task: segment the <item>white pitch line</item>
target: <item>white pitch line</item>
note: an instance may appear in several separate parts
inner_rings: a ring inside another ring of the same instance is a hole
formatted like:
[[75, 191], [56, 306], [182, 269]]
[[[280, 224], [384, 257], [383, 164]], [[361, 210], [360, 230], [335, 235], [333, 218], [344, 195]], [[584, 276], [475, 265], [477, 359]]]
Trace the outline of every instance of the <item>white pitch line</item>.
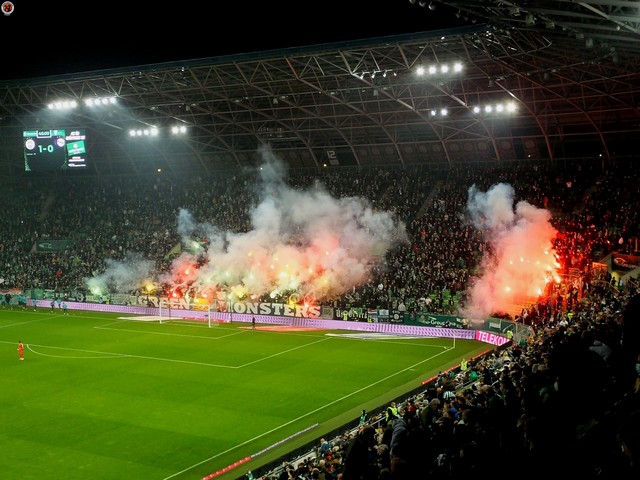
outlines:
[[330, 406], [346, 399], [387, 380], [403, 372], [412, 370], [419, 365], [443, 354], [446, 351], [442, 351], [415, 364], [404, 369], [398, 371], [381, 379], [322, 406], [308, 412], [300, 416], [252, 438], [227, 449], [171, 475], [162, 480], [169, 480], [205, 463], [213, 460], [223, 455], [233, 451], [252, 442], [281, 429], [284, 427], [299, 421]]
[[266, 360], [277, 357], [284, 354], [307, 347], [308, 346], [323, 342], [325, 342], [331, 338], [321, 338], [320, 340], [296, 347], [285, 350], [272, 355], [267, 356], [257, 360], [240, 365], [238, 368], [242, 368], [254, 364], [259, 363]]
[[94, 326], [95, 329], [135, 333], [154, 335], [159, 335], [180, 337], [193, 338], [203, 339], [208, 340], [218, 340], [245, 333], [246, 332], [237, 332], [230, 334], [217, 337], [212, 337], [199, 335], [183, 334], [166, 332], [146, 331], [141, 330], [129, 329], [116, 328], [105, 326]]
[[52, 318], [55, 318], [57, 316], [48, 316], [46, 317], [37, 319], [23, 322], [19, 322], [10, 324], [1, 325], [0, 328], [4, 328], [9, 327], [24, 325], [32, 323], [40, 322], [48, 320]]
[[45, 346], [42, 348], [55, 349], [60, 349], [78, 351], [76, 352], [93, 353], [98, 355], [96, 356], [69, 356], [53, 355], [47, 354], [37, 351], [33, 349], [31, 344], [27, 344], [26, 346], [28, 350], [37, 355], [47, 357], [53, 358], [76, 359], [98, 359], [115, 358], [130, 357], [130, 355], [105, 352], [96, 352], [85, 350], [72, 349], [61, 347], [57, 347]]
[[[227, 338], [236, 335], [246, 334], [247, 330], [239, 331], [232, 329], [233, 333], [216, 337], [212, 337], [197, 335], [190, 335], [166, 332], [146, 331], [140, 330], [117, 328], [111, 326], [114, 325], [119, 325], [127, 323], [138, 323], [138, 320], [131, 320], [124, 318], [119, 321], [113, 321], [100, 325], [92, 327], [96, 329], [127, 332], [173, 336], [217, 340]], [[180, 323], [181, 326], [187, 326], [191, 328], [203, 328], [207, 325]], [[89, 317], [93, 319], [98, 317]]]
[[[222, 368], [237, 369], [241, 367], [201, 362], [147, 356], [110, 352], [86, 350], [67, 347], [60, 347], [47, 345], [27, 344], [28, 349], [37, 355], [55, 357], [51, 355], [43, 354], [31, 348], [33, 347], [63, 350], [74, 352], [81, 352], [95, 354], [112, 356], [115, 358], [130, 358], [161, 361], [175, 363], [188, 364]], [[54, 358], [70, 358], [74, 359], [83, 358], [91, 358], [89, 357], [78, 357], [58, 356]], [[107, 357], [99, 357], [103, 359]], [[1, 342], [4, 343], [11, 343], [9, 342]]]

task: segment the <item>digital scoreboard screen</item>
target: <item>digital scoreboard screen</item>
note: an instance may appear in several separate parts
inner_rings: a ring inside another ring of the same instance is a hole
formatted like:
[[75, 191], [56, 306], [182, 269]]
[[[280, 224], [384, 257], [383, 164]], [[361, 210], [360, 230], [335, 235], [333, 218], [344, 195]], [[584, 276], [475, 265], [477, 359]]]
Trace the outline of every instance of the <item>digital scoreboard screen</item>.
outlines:
[[66, 130], [62, 129], [54, 129], [50, 130], [23, 130], [25, 171], [44, 172], [51, 172], [70, 169], [82, 169], [86, 167], [86, 135], [83, 129]]

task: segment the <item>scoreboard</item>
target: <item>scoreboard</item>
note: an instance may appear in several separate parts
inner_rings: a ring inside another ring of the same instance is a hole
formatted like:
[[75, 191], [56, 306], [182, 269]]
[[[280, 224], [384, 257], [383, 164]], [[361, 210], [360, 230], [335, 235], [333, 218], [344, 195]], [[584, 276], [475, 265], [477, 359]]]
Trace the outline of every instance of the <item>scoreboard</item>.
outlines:
[[69, 130], [61, 129], [41, 130], [24, 130], [23, 135], [25, 171], [51, 172], [69, 169], [82, 169], [86, 167], [86, 135], [84, 129], [75, 129]]

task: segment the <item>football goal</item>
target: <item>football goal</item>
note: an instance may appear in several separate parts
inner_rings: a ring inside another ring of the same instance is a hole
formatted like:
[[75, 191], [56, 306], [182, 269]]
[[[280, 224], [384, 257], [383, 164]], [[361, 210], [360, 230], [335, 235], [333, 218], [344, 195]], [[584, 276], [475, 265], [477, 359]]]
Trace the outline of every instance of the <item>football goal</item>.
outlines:
[[210, 305], [204, 306], [200, 304], [198, 305], [192, 305], [193, 309], [175, 308], [171, 308], [165, 305], [161, 305], [158, 309], [158, 319], [160, 323], [177, 322], [205, 322], [209, 327], [213, 327], [223, 322], [229, 322], [225, 314], [217, 311], [216, 307]]

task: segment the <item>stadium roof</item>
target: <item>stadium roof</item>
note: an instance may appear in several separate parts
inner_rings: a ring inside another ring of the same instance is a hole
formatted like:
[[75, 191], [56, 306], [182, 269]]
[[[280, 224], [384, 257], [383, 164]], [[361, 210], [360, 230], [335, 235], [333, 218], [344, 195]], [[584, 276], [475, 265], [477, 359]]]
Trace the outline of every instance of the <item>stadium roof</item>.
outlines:
[[[634, 144], [640, 132], [640, 2], [610, 0], [595, 2], [544, 1], [458, 1], [432, 2], [467, 20], [468, 26], [343, 42], [255, 52], [0, 82], [0, 163], [5, 176], [23, 173], [22, 129], [87, 128], [90, 172], [103, 175], [164, 171], [195, 174], [229, 172], [259, 163], [258, 146], [267, 144], [294, 169], [317, 169], [326, 166], [427, 166], [441, 168], [465, 164], [503, 163], [523, 159], [621, 158], [635, 155]], [[98, 108], [87, 108], [84, 99], [115, 96], [118, 102]], [[48, 104], [59, 100], [76, 100], [79, 107], [69, 111], [50, 110]], [[158, 127], [158, 137], [129, 137], [129, 131]], [[188, 128], [185, 136], [172, 136], [168, 130], [177, 125]], [[417, 14], [430, 15], [427, 1], [423, 10], [416, 4]], [[507, 102], [514, 102], [515, 112], [506, 111]], [[428, 68], [424, 76], [416, 73], [419, 66]], [[454, 71], [457, 62], [463, 69]]]

